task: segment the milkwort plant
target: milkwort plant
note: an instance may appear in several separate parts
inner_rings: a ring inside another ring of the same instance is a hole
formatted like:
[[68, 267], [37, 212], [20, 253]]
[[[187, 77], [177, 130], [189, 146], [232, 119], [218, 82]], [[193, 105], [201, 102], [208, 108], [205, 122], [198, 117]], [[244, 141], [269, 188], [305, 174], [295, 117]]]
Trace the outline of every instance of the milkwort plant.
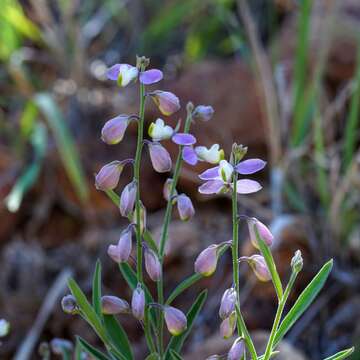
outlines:
[[[106, 122], [102, 130], [101, 139], [109, 145], [118, 144], [123, 138], [130, 121], [136, 121], [138, 129], [135, 159], [116, 160], [103, 166], [96, 176], [95, 183], [97, 189], [104, 191], [119, 209], [121, 215], [129, 220], [129, 224], [120, 234], [118, 243], [108, 246], [108, 255], [118, 266], [124, 278], [132, 290], [131, 303], [114, 295], [103, 295], [101, 291], [101, 264], [97, 262], [93, 278], [92, 299], [91, 304], [73, 278], [68, 281], [71, 293], [62, 298], [62, 308], [68, 314], [81, 316], [93, 329], [104, 344], [106, 353], [97, 349], [80, 337], [76, 338], [75, 359], [82, 359], [85, 353], [98, 360], [134, 360], [133, 350], [127, 335], [117, 318], [116, 314], [128, 314], [141, 324], [148, 348], [147, 360], [181, 359], [182, 347], [206, 299], [207, 289], [201, 292], [187, 311], [172, 306], [173, 301], [183, 292], [204, 277], [210, 276], [215, 272], [219, 258], [225, 252], [231, 249], [233, 269], [233, 282], [223, 295], [219, 304], [220, 332], [225, 339], [236, 337], [226, 354], [213, 354], [207, 359], [220, 359], [239, 360], [247, 358], [254, 360], [268, 360], [277, 353], [277, 347], [282, 339], [313, 301], [322, 288], [332, 268], [332, 260], [326, 263], [308, 285], [284, 317], [284, 308], [295, 281], [303, 266], [303, 261], [300, 250], [296, 252], [290, 264], [290, 278], [285, 287], [278, 274], [271, 250], [273, 236], [268, 228], [257, 219], [238, 214], [238, 194], [252, 194], [262, 189], [257, 181], [238, 177], [251, 175], [263, 169], [267, 163], [260, 159], [244, 159], [248, 149], [241, 145], [234, 144], [228, 158], [217, 143], [209, 147], [195, 145], [197, 140], [189, 131], [195, 119], [210, 121], [214, 112], [211, 106], [187, 104], [186, 120], [182, 132], [180, 122], [174, 127], [167, 125], [161, 117], [151, 124], [148, 130], [150, 140], [144, 139], [144, 115], [146, 99], [152, 99], [164, 116], [172, 115], [180, 109], [179, 99], [171, 92], [159, 90], [147, 92], [145, 87], [159, 82], [163, 76], [162, 71], [155, 69], [148, 70], [149, 59], [138, 56], [136, 66], [125, 64], [116, 64], [108, 70], [107, 77], [122, 87], [136, 81], [139, 86], [140, 98], [139, 113], [135, 115], [121, 114]], [[201, 194], [212, 194], [229, 193], [232, 199], [232, 240], [209, 246], [200, 253], [194, 262], [194, 274], [184, 280], [165, 299], [163, 282], [164, 272], [163, 266], [169, 226], [174, 206], [176, 206], [181, 220], [186, 221], [195, 215], [195, 211], [191, 199], [185, 194], [176, 191], [183, 160], [192, 166], [201, 161], [214, 165], [198, 176], [205, 182], [198, 189]], [[264, 354], [258, 354], [242, 314], [240, 301], [239, 262], [246, 262], [260, 281], [272, 281], [278, 302], [278, 307]], [[140, 196], [141, 186], [140, 172], [142, 152], [147, 147], [154, 170], [161, 173], [172, 171], [172, 178], [165, 180], [163, 195], [167, 202], [160, 241], [156, 243], [146, 225], [146, 210]], [[241, 222], [247, 223], [252, 244], [258, 253], [247, 257], [239, 255], [238, 229]], [[133, 180], [123, 188], [120, 196], [115, 192], [124, 166], [133, 166]], [[72, 349], [68, 342], [55, 339], [51, 345], [54, 351], [63, 354], [64, 358], [70, 358]], [[160, 142], [168, 138], [180, 147], [174, 167], [168, 152]], [[144, 271], [157, 285], [157, 295], [151, 294], [144, 280]], [[326, 359], [344, 359], [354, 352], [352, 347]], [[164, 344], [164, 333], [167, 329], [171, 336], [168, 343]], [[132, 257], [133, 235], [135, 235], [135, 257]]]

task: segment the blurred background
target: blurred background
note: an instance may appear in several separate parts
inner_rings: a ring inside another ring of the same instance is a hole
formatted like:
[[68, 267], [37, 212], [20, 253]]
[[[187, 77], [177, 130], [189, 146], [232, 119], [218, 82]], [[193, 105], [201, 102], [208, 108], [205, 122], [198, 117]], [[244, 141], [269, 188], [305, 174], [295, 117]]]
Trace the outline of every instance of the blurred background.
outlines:
[[[101, 142], [99, 134], [104, 122], [117, 114], [137, 112], [138, 96], [136, 86], [120, 89], [104, 77], [106, 67], [119, 62], [135, 63], [136, 54], [151, 57], [151, 66], [163, 69], [164, 79], [159, 88], [172, 91], [180, 97], [183, 108], [169, 123], [184, 117], [185, 102], [213, 105], [215, 117], [206, 124], [198, 122], [193, 128], [200, 144], [208, 146], [217, 141], [228, 153], [234, 141], [249, 146], [249, 155], [267, 159], [268, 167], [259, 178], [265, 188], [258, 194], [239, 198], [240, 212], [258, 218], [271, 226], [276, 238], [274, 254], [284, 281], [288, 279], [290, 259], [296, 249], [301, 249], [305, 262], [304, 269], [296, 284], [291, 303], [328, 258], [334, 258], [334, 268], [325, 288], [309, 310], [293, 328], [281, 346], [282, 354], [278, 359], [305, 360], [321, 359], [351, 344], [360, 346], [360, 132], [359, 123], [360, 91], [360, 0], [101, 0], [1, 0], [0, 32], [0, 316], [11, 322], [11, 333], [1, 341], [0, 359], [38, 359], [38, 344], [56, 337], [74, 341], [74, 335], [79, 334], [90, 342], [99, 345], [93, 332], [82, 320], [62, 313], [59, 300], [66, 292], [66, 279], [71, 273], [89, 295], [95, 260], [100, 257], [104, 270], [104, 292], [129, 299], [130, 294], [114, 264], [106, 255], [107, 246], [116, 241], [125, 222], [105, 194], [94, 189], [94, 175], [105, 162], [134, 156], [136, 129], [131, 126], [122, 144], [110, 148]], [[165, 277], [167, 293], [181, 280], [192, 273], [195, 256], [208, 244], [229, 240], [231, 236], [230, 200], [226, 197], [201, 197], [197, 192], [199, 168], [184, 167], [179, 189], [192, 196], [198, 216], [187, 223], [180, 222], [175, 211], [171, 230]], [[209, 287], [209, 299], [186, 344], [185, 359], [202, 359], [211, 354], [224, 353], [232, 342], [220, 340], [217, 314], [221, 293], [231, 285], [231, 257], [228, 253], [222, 257], [217, 273], [183, 294], [175, 305], [186, 311], [201, 288]], [[272, 285], [257, 283], [246, 267], [241, 267], [241, 299], [246, 320], [258, 346], [262, 347], [277, 309]], [[145, 152], [142, 171], [142, 196], [149, 213], [148, 226], [158, 238], [164, 212], [161, 192], [166, 176], [154, 173]], [[121, 320], [136, 348], [137, 358], [144, 359], [145, 344], [140, 327], [130, 317], [122, 316]], [[240, 228], [242, 254], [251, 254], [246, 224]], [[145, 115], [148, 123], [160, 115], [150, 102]], [[130, 180], [131, 172], [124, 171], [118, 191]], [[166, 144], [174, 157], [178, 150]], [[360, 353], [356, 352], [351, 359], [360, 359]]]

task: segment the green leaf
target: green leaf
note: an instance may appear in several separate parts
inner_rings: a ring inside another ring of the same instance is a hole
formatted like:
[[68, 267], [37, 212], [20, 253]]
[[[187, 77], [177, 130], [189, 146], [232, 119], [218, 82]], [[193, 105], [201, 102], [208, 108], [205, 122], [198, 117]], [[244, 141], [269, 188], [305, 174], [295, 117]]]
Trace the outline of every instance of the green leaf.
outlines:
[[300, 295], [293, 306], [287, 314], [281, 323], [276, 333], [274, 344], [276, 346], [299, 318], [311, 304], [318, 294], [323, 287], [331, 271], [333, 264], [333, 260], [330, 260], [322, 267], [318, 273], [308, 285]]
[[88, 195], [88, 189], [82, 166], [74, 141], [68, 128], [67, 128], [65, 120], [58, 106], [51, 95], [44, 93], [39, 93], [34, 98], [35, 103], [43, 113], [54, 135], [62, 161], [68, 176], [81, 200], [86, 200]]
[[257, 242], [260, 248], [260, 250], [264, 258], [271, 275], [274, 286], [279, 300], [282, 298], [283, 294], [283, 289], [281, 281], [277, 271], [275, 263], [271, 252], [269, 248], [259, 234], [256, 224], [254, 224], [254, 234], [255, 232]]
[[172, 292], [168, 298], [166, 302], [166, 305], [170, 305], [175, 299], [175, 298], [188, 288], [203, 278], [204, 277], [200, 274], [195, 273], [180, 283]]
[[183, 360], [183, 359], [177, 352], [172, 349], [170, 349], [170, 352], [172, 359], [177, 360]]
[[151, 249], [158, 255], [159, 255], [159, 252], [158, 247], [150, 232], [147, 230], [145, 230], [143, 236], [144, 239]]
[[78, 341], [85, 352], [92, 356], [97, 360], [111, 360], [108, 356], [98, 350], [88, 343], [83, 339], [81, 337], [77, 337], [77, 341]]
[[108, 343], [106, 334], [100, 319], [93, 308], [91, 306], [86, 297], [80, 288], [77, 284], [74, 279], [70, 278], [68, 281], [68, 285], [72, 294], [75, 298], [80, 309], [82, 315], [85, 319], [92, 327], [104, 343]]
[[123, 354], [123, 359], [133, 359], [133, 355], [130, 344], [129, 340], [125, 331], [121, 325], [113, 315], [103, 315], [104, 325], [114, 347], [121, 354]]
[[347, 349], [339, 352], [323, 360], [341, 360], [346, 358], [351, 355], [354, 351], [354, 347]]
[[165, 358], [167, 360], [171, 360], [170, 354], [170, 350], [174, 350], [178, 353], [182, 347], [184, 342], [190, 333], [193, 326], [196, 318], [200, 312], [206, 300], [207, 296], [207, 290], [203, 290], [199, 295], [191, 307], [187, 314], [187, 330], [180, 335], [171, 337], [170, 341], [167, 348]]
[[148, 355], [145, 360], [159, 360], [160, 358], [158, 354], [159, 353], [153, 353], [149, 355]]
[[95, 311], [97, 315], [101, 318], [102, 314], [101, 309], [101, 264], [99, 260], [99, 258], [96, 262], [96, 264], [93, 278], [92, 297], [92, 304]]
[[82, 357], [82, 347], [80, 342], [78, 338], [77, 338], [76, 342], [75, 353], [75, 360], [83, 360]]

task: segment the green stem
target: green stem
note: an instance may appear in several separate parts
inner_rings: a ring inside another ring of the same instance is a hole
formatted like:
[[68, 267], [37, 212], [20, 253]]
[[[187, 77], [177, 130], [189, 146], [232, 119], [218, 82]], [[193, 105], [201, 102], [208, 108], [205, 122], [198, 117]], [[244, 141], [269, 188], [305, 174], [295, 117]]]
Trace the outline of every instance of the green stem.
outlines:
[[[142, 268], [142, 246], [141, 242], [140, 209], [140, 172], [141, 158], [143, 143], [144, 122], [145, 104], [146, 97], [145, 96], [145, 86], [140, 83], [140, 104], [139, 113], [138, 128], [137, 145], [134, 166], [134, 177], [136, 181], [137, 188], [136, 197], [135, 213], [136, 219], [136, 238], [137, 260], [137, 276], [138, 282], [142, 283], [143, 279]], [[143, 71], [143, 66], [140, 70]]]

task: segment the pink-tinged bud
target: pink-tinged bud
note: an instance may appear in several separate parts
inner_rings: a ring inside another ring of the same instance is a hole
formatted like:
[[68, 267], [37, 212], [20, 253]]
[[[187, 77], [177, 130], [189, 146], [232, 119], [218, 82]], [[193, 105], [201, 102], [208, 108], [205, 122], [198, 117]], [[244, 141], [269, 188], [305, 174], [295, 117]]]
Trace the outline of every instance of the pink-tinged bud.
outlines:
[[149, 94], [163, 115], [169, 116], [176, 112], [180, 109], [180, 104], [179, 100], [177, 96], [170, 92], [158, 90]]
[[195, 211], [192, 203], [190, 198], [186, 195], [182, 194], [177, 197], [177, 206], [180, 218], [182, 221], [186, 221], [193, 217], [195, 213]]
[[251, 218], [247, 221], [248, 225], [250, 237], [251, 242], [255, 248], [259, 249], [259, 247], [256, 236], [254, 226], [256, 226], [258, 230], [258, 232], [261, 238], [262, 238], [266, 245], [271, 246], [273, 243], [274, 238], [272, 234], [268, 228], [261, 222], [257, 219], [255, 218]]
[[144, 253], [145, 267], [147, 273], [151, 279], [151, 280], [155, 281], [159, 281], [161, 279], [162, 273], [162, 268], [159, 260], [158, 257], [154, 251], [146, 246], [145, 249]]
[[227, 359], [230, 360], [242, 360], [244, 356], [245, 350], [245, 343], [243, 339], [244, 338], [237, 338], [234, 342], [232, 346], [229, 351]]
[[131, 304], [132, 312], [134, 317], [139, 320], [143, 320], [144, 319], [145, 307], [145, 294], [140, 283], [139, 282], [137, 286], [133, 292]]
[[106, 191], [108, 190], [112, 190], [116, 188], [118, 184], [120, 176], [124, 166], [120, 161], [114, 161], [110, 163], [103, 166], [98, 173], [95, 178], [95, 185], [98, 190]]
[[198, 256], [195, 262], [194, 268], [196, 273], [198, 273], [204, 276], [210, 276], [215, 272], [217, 264], [218, 257], [217, 256], [217, 245], [210, 245], [210, 246], [203, 250]]
[[129, 116], [127, 115], [120, 115], [106, 122], [102, 129], [101, 134], [101, 139], [106, 143], [110, 145], [116, 144], [120, 142], [123, 138], [126, 130], [129, 123]]
[[266, 282], [271, 280], [271, 275], [266, 263], [266, 262], [263, 256], [256, 254], [249, 257], [242, 257], [238, 260], [240, 261], [244, 260], [248, 262], [254, 272], [254, 273], [260, 281]]
[[[147, 220], [146, 209], [141, 200], [140, 203], [140, 230], [141, 234], [143, 234], [146, 227]], [[137, 224], [137, 218], [136, 211], [134, 211], [133, 214], [133, 223], [136, 224]]]
[[222, 297], [220, 306], [219, 311], [219, 315], [221, 319], [224, 319], [230, 316], [230, 314], [234, 312], [237, 298], [235, 289], [233, 288], [228, 288], [224, 293]]
[[[168, 201], [170, 200], [171, 190], [171, 188], [173, 183], [173, 179], [169, 178], [169, 180], [168, 178], [164, 184], [163, 191], [163, 195], [165, 200]], [[177, 193], [176, 188], [173, 195], [176, 196], [177, 196]]]
[[136, 198], [137, 186], [136, 182], [135, 180], [125, 186], [121, 194], [119, 207], [121, 215], [125, 217], [129, 217], [133, 212]]
[[111, 296], [107, 295], [106, 296], [102, 296], [101, 301], [101, 306], [102, 312], [103, 314], [112, 315], [118, 314], [123, 313], [121, 314], [129, 313], [130, 311], [130, 307], [127, 301], [124, 300], [115, 296]]
[[61, 305], [62, 309], [65, 313], [73, 315], [78, 313], [78, 309], [79, 311], [75, 297], [73, 295], [69, 294], [69, 295], [64, 296], [61, 301]]
[[193, 115], [196, 118], [200, 118], [201, 120], [208, 121], [211, 119], [214, 113], [214, 110], [212, 106], [200, 105], [198, 105], [195, 109]]
[[220, 333], [223, 338], [226, 339], [230, 338], [233, 334], [235, 329], [236, 323], [236, 313], [234, 312], [232, 312], [229, 317], [225, 318], [221, 323], [220, 328]]
[[167, 327], [170, 333], [175, 336], [179, 335], [186, 330], [187, 326], [187, 319], [184, 313], [181, 311], [171, 306], [165, 306], [164, 309], [164, 316]]
[[150, 144], [149, 142], [149, 147], [150, 157], [154, 170], [160, 173], [167, 172], [171, 170], [172, 166], [172, 161], [170, 156], [167, 150], [159, 143], [155, 142], [151, 142]]
[[117, 245], [110, 245], [108, 248], [108, 254], [115, 262], [119, 263], [128, 261], [129, 258], [131, 253], [132, 247], [132, 227], [130, 226], [123, 230], [121, 234], [119, 241]]
[[73, 350], [73, 345], [70, 341], [63, 339], [59, 338], [55, 338], [51, 340], [50, 345], [52, 352], [57, 355], [63, 355], [64, 351], [68, 353], [71, 353]]

